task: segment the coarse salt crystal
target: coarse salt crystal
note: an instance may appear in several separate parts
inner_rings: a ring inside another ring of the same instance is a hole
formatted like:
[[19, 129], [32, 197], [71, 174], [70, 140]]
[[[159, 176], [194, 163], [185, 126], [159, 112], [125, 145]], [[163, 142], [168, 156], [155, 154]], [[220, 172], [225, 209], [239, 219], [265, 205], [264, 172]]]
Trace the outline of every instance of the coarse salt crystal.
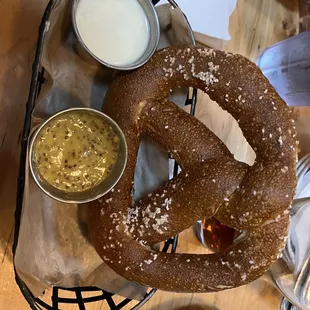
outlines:
[[281, 170], [284, 174], [285, 173], [288, 171], [288, 167], [286, 166], [283, 168], [281, 168]]
[[283, 145], [283, 143], [282, 136], [279, 136], [278, 141], [281, 146]]

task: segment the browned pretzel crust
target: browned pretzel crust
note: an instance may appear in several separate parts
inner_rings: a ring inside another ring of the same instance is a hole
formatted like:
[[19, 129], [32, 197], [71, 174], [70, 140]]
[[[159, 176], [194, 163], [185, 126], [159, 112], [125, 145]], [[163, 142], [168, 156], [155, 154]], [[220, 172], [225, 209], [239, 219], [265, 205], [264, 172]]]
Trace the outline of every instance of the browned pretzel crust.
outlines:
[[[124, 131], [128, 145], [128, 163], [124, 174], [117, 186], [102, 199], [89, 205], [90, 214], [89, 227], [93, 244], [101, 258], [119, 274], [130, 280], [164, 290], [180, 292], [212, 292], [240, 286], [254, 280], [263, 274], [276, 259], [285, 244], [289, 222], [288, 209], [292, 201], [296, 185], [295, 166], [297, 155], [296, 133], [290, 110], [255, 65], [244, 57], [210, 49], [187, 46], [177, 46], [160, 51], [141, 69], [117, 77], [109, 89], [103, 111], [112, 117]], [[236, 161], [221, 141], [198, 120], [183, 111], [167, 100], [170, 89], [176, 86], [192, 86], [205, 91], [237, 120], [246, 138], [257, 154], [256, 161], [251, 167]], [[184, 254], [167, 254], [151, 250], [147, 245], [161, 241], [182, 231], [199, 219], [213, 216], [233, 228], [247, 231], [247, 236], [225, 253], [206, 255]], [[135, 166], [141, 135], [149, 135], [171, 153], [183, 169], [179, 175], [133, 205], [131, 195]]]

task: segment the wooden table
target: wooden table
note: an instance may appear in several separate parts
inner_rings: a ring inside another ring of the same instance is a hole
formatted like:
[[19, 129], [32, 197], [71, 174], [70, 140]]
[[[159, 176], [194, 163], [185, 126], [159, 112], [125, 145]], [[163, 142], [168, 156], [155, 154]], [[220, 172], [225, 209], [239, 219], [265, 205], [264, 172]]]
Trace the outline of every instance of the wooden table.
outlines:
[[[30, 80], [31, 68], [37, 36], [37, 29], [48, 0], [12, 0], [8, 1], [0, 1], [0, 142], [0, 271], [0, 309], [29, 309], [15, 282], [12, 264], [12, 255], [11, 251], [13, 236], [16, 182], [20, 149], [19, 144]], [[267, 46], [284, 39], [298, 32], [298, 24], [299, 20], [297, 0], [238, 0], [237, 7], [231, 18], [230, 29], [232, 38], [227, 46], [227, 50], [245, 55], [254, 61]], [[262, 278], [253, 283], [233, 290], [212, 294], [178, 294], [162, 292], [158, 292], [144, 308], [149, 310], [162, 309], [224, 309], [279, 309], [281, 297], [277, 291]], [[216, 105], [210, 102], [207, 96], [199, 94], [200, 102], [198, 108], [198, 117], [204, 121], [212, 130], [218, 134], [238, 158], [248, 161], [252, 160], [253, 154], [242, 138], [242, 136], [233, 120], [219, 109]], [[184, 232], [190, 236], [182, 239], [181, 247], [189, 251], [203, 251], [203, 249], [190, 232]], [[308, 109], [301, 112], [303, 119], [300, 124], [301, 131], [305, 129], [305, 119], [309, 119], [310, 115]], [[88, 309], [107, 309], [103, 304], [99, 303], [88, 307]], [[222, 120], [216, 124], [212, 119], [216, 115]], [[77, 309], [73, 306], [65, 309]]]

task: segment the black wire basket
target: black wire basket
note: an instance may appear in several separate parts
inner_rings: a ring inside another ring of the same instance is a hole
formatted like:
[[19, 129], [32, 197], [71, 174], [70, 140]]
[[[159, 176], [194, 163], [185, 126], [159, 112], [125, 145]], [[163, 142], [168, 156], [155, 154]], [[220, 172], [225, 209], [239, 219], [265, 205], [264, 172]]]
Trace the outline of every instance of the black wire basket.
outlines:
[[[25, 173], [28, 142], [31, 126], [31, 116], [37, 98], [45, 81], [44, 75], [46, 70], [40, 64], [46, 30], [46, 25], [49, 20], [52, 11], [57, 0], [50, 0], [44, 13], [39, 29], [39, 33], [34, 62], [32, 66], [32, 74], [28, 99], [26, 105], [26, 109], [22, 135], [21, 142], [21, 149], [18, 178], [17, 183], [17, 194], [15, 214], [15, 224], [13, 248], [13, 256], [15, 256], [18, 241], [21, 218], [23, 201], [25, 178]], [[76, 287], [72, 288], [52, 287], [51, 306], [39, 298], [36, 298], [19, 276], [14, 265], [15, 278], [16, 282], [29, 305], [31, 309], [40, 310], [44, 309], [53, 310], [58, 310], [60, 305], [69, 304], [76, 304], [80, 310], [86, 309], [86, 304], [101, 301], [105, 301], [108, 307], [114, 310], [121, 309], [131, 303], [133, 310], [139, 309], [156, 293], [157, 289], [150, 289], [145, 295], [143, 299], [139, 302], [126, 298], [117, 303], [113, 298], [116, 295], [95, 287]], [[190, 113], [194, 116], [196, 107], [197, 95], [197, 90], [193, 89], [191, 93], [189, 91], [186, 101], [186, 105], [190, 105]], [[175, 253], [178, 241], [178, 235], [173, 238], [167, 240], [161, 250], [167, 252]], [[76, 297], [65, 298], [59, 296], [65, 292], [72, 292]], [[173, 0], [168, 0], [174, 8], [178, 7], [177, 3]], [[174, 165], [174, 175], [178, 174], [178, 166], [176, 162]], [[187, 21], [194, 45], [195, 43], [193, 33], [189, 24]], [[160, 0], [152, 0], [155, 6]], [[83, 293], [88, 293], [87, 297], [83, 297]]]

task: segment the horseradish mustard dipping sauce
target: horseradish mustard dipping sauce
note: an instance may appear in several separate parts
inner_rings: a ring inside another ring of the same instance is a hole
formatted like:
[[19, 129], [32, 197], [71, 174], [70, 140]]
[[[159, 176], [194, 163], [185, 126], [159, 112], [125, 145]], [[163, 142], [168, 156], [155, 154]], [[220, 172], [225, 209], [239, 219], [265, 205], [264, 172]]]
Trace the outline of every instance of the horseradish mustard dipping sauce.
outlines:
[[83, 42], [92, 54], [108, 64], [118, 66], [126, 66], [135, 63], [143, 55], [147, 48], [150, 40], [150, 27], [148, 18], [144, 10], [138, 0], [80, 0], [77, 5], [75, 17], [75, 21], [78, 32]]
[[42, 129], [38, 138], [34, 146], [34, 155], [37, 168], [42, 177], [50, 184], [59, 189], [68, 192], [77, 192], [84, 191], [95, 186], [105, 179], [110, 173], [117, 159], [120, 143], [118, 136], [113, 131], [111, 127], [101, 119], [95, 115], [74, 111], [75, 112], [61, 114], [53, 119]]

